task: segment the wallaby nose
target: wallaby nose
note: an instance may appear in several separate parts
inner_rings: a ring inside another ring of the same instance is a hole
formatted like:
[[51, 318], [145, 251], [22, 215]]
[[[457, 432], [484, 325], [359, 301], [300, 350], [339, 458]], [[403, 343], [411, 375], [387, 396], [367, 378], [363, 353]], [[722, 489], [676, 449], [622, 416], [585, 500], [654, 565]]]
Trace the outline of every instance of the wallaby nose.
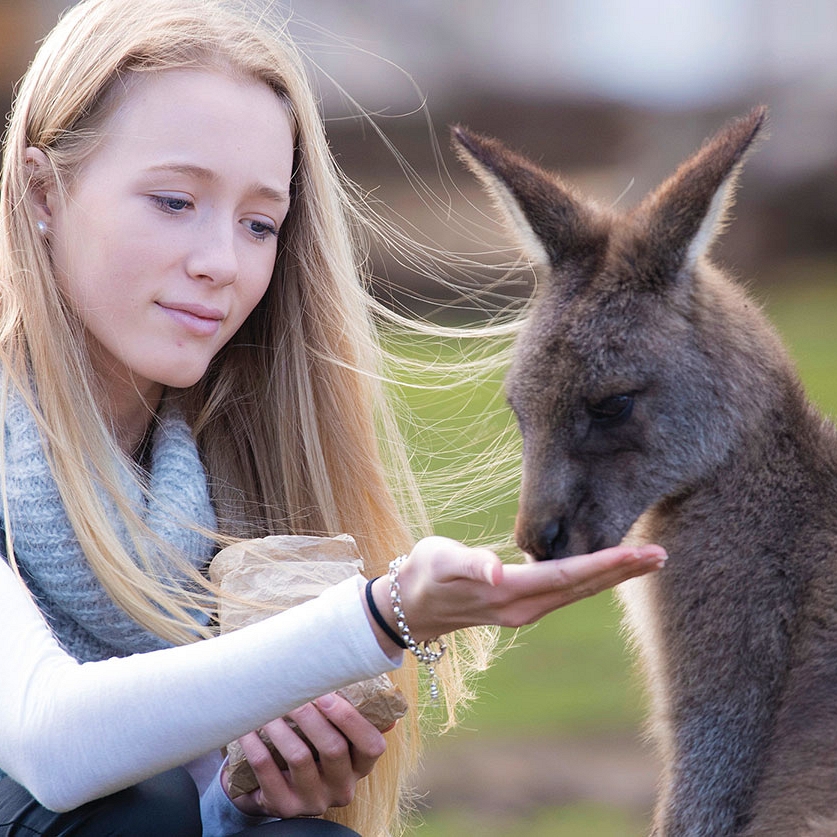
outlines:
[[532, 527], [523, 526], [518, 519], [516, 537], [518, 546], [536, 560], [541, 561], [562, 557], [563, 552], [566, 548], [569, 540], [569, 527], [566, 518], [552, 518], [545, 523]]

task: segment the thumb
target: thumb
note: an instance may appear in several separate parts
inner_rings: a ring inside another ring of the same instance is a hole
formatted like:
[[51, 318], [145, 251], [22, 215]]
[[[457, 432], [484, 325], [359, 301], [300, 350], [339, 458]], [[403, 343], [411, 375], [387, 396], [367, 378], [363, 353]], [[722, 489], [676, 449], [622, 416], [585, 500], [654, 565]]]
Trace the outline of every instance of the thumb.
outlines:
[[496, 586], [502, 581], [503, 573], [503, 565], [499, 558], [493, 551], [483, 548], [469, 548], [463, 550], [457, 557], [456, 561], [452, 562], [448, 580], [463, 578]]

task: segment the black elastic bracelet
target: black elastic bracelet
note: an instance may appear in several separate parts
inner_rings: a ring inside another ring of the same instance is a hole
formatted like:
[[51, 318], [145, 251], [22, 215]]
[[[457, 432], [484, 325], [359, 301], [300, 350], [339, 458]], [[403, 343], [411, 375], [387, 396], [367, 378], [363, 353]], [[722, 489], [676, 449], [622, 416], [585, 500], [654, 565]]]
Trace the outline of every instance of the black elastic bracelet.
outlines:
[[373, 618], [377, 624], [394, 643], [403, 649], [407, 648], [406, 643], [383, 618], [374, 600], [372, 592], [372, 585], [377, 578], [368, 581], [365, 588], [365, 592], [366, 600]]

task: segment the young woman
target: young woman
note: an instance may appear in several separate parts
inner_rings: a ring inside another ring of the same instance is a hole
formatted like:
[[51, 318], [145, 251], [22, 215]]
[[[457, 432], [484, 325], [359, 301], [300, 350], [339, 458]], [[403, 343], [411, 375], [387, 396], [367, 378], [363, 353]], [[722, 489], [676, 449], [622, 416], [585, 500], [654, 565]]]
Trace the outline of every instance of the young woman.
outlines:
[[[614, 549], [553, 564], [502, 565], [494, 553], [432, 536], [413, 543], [417, 520], [394, 500], [396, 486], [410, 483], [406, 459], [381, 394], [369, 299], [357, 266], [349, 225], [353, 212], [327, 148], [316, 107], [292, 44], [283, 35], [209, 0], [84, 0], [67, 13], [42, 46], [18, 92], [4, 148], [0, 266], [0, 407], [3, 417], [0, 482], [3, 560], [0, 569], [0, 834], [151, 835], [342, 833], [348, 829], [318, 815], [379, 837], [399, 830], [403, 789], [418, 750], [417, 711], [384, 736], [333, 690], [391, 669], [412, 704], [416, 704], [417, 661], [395, 642], [406, 629], [416, 644], [458, 630], [460, 646], [483, 641], [471, 625], [522, 625], [576, 599], [662, 565], [660, 548]], [[220, 544], [276, 533], [331, 535], [351, 532], [364, 554], [370, 587], [346, 581], [311, 602], [229, 635], [212, 636], [217, 596], [204, 571]], [[240, 736], [261, 788], [231, 802], [223, 786], [220, 747]], [[466, 666], [450, 640], [452, 663], [439, 672], [448, 705], [458, 702]], [[290, 766], [280, 771], [253, 730], [265, 729]], [[408, 629], [398, 626], [391, 602], [391, 584], [398, 586]], [[291, 717], [321, 754], [315, 757], [282, 717]], [[388, 575], [391, 559], [409, 555]]]

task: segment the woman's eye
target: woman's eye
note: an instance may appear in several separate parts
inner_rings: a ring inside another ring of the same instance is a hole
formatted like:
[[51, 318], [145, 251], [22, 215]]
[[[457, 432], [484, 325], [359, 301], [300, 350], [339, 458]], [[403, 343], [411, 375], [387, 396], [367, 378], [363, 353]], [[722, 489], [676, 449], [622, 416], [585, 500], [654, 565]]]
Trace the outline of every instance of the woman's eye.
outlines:
[[634, 396], [630, 394], [620, 394], [622, 395], [611, 396], [587, 407], [588, 413], [595, 424], [606, 426], [614, 426], [622, 423], [630, 417], [634, 403]]
[[257, 240], [264, 240], [270, 237], [278, 237], [278, 229], [270, 223], [251, 219], [244, 222], [251, 233]]
[[192, 203], [189, 199], [181, 197], [160, 195], [152, 195], [152, 200], [164, 211], [171, 214], [179, 214], [192, 205]]

